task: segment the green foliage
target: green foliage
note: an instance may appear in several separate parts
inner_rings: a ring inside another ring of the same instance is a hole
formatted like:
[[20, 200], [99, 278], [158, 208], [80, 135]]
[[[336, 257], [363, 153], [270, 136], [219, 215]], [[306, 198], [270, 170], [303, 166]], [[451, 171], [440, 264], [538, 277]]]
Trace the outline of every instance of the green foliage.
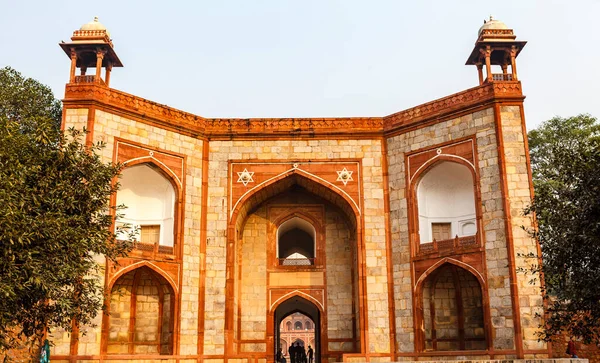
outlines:
[[[71, 129], [64, 134], [58, 130], [54, 117], [60, 114], [47, 88], [30, 79], [20, 84], [32, 85], [23, 97], [16, 92], [1, 89], [0, 113], [0, 352], [16, 347], [22, 340], [38, 342], [48, 327], [58, 327], [70, 330], [73, 319], [82, 324], [90, 324], [103, 305], [102, 287], [98, 278], [101, 272], [98, 262], [104, 260], [103, 255], [113, 261], [130, 250], [130, 243], [117, 243], [111, 228], [115, 220], [116, 210], [109, 207], [109, 200], [119, 186], [113, 182], [120, 172], [120, 165], [103, 163], [97, 152], [103, 147], [101, 143], [87, 147], [81, 141], [85, 133]], [[22, 80], [21, 76], [12, 69], [4, 69], [1, 77]]]
[[17, 71], [9, 67], [0, 69], [0, 117], [8, 118], [13, 121], [20, 121], [39, 117], [50, 118], [53, 122], [53, 126], [58, 130], [60, 127], [62, 115], [62, 110], [60, 101], [55, 98], [50, 88], [31, 78], [25, 78]]
[[581, 338], [586, 343], [600, 343], [600, 124], [588, 114], [569, 118], [555, 117], [528, 134], [535, 191], [535, 198], [532, 206], [527, 209], [527, 213], [535, 213], [539, 227], [536, 235], [541, 245], [543, 261], [542, 267], [532, 266], [533, 273], [543, 273], [546, 285], [543, 292], [548, 303], [545, 333], [541, 337], [548, 341], [565, 331], [569, 336]]

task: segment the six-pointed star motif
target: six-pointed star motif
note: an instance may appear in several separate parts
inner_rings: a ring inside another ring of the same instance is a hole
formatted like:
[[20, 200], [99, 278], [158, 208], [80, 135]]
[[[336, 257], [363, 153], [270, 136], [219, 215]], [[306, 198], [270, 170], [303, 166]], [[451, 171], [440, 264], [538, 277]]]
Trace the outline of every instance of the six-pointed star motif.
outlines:
[[347, 185], [348, 181], [352, 181], [353, 180], [352, 175], [353, 171], [349, 171], [345, 166], [341, 171], [336, 171], [338, 175], [338, 177], [336, 181], [342, 181], [344, 185]]
[[254, 182], [253, 177], [254, 172], [249, 172], [246, 168], [241, 172], [237, 172], [237, 173], [239, 177], [237, 181], [243, 183], [244, 186], [247, 186], [248, 183], [253, 182]]

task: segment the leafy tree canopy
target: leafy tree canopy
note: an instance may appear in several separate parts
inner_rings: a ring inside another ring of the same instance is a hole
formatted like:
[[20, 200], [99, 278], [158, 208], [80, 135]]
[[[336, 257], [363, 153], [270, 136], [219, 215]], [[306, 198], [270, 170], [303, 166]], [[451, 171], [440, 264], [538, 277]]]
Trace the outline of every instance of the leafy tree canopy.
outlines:
[[103, 162], [97, 152], [104, 145], [100, 144], [86, 146], [80, 142], [85, 133], [73, 129], [62, 134], [56, 126], [56, 119], [61, 113], [59, 102], [55, 100], [48, 88], [31, 79], [24, 79], [18, 72], [6, 67], [0, 73], [0, 324], [0, 355], [24, 341], [39, 342], [48, 327], [58, 327], [70, 330], [73, 319], [82, 324], [89, 324], [103, 306], [102, 287], [98, 279], [102, 255], [113, 260], [127, 252], [130, 244], [116, 243], [111, 227], [115, 218], [109, 207], [109, 199], [117, 190], [113, 180], [119, 174], [120, 166]]
[[533, 266], [533, 272], [543, 272], [546, 287], [543, 291], [548, 303], [546, 327], [543, 338], [547, 340], [564, 332], [573, 337], [581, 338], [586, 343], [600, 343], [600, 125], [596, 118], [586, 115], [567, 118], [555, 117], [528, 134], [535, 191], [534, 203], [526, 212], [535, 213], [539, 227], [537, 235], [542, 251], [543, 263], [541, 267]]
[[55, 98], [50, 88], [31, 78], [25, 78], [17, 71], [9, 67], [0, 69], [0, 117], [4, 117], [14, 121], [19, 121], [39, 117], [45, 117], [52, 120], [55, 128], [60, 129], [62, 114], [62, 109], [60, 101]]

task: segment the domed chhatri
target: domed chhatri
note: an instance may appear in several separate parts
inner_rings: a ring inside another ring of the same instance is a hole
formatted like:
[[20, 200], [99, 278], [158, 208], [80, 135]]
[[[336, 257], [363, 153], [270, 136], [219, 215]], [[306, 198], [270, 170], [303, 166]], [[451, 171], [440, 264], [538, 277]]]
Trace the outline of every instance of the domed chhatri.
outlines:
[[101, 23], [99, 21], [98, 17], [96, 16], [93, 21], [90, 22], [85, 24], [80, 27], [80, 31], [106, 31], [107, 35], [109, 35], [110, 36], [108, 31], [106, 27]]
[[[480, 27], [475, 45], [466, 63], [468, 65], [476, 65], [478, 70], [479, 83], [494, 82], [518, 81], [516, 69], [516, 58], [525, 45], [525, 41], [516, 40], [516, 36], [513, 30], [507, 26], [504, 22], [497, 20], [490, 16], [489, 20], [484, 20], [484, 24]], [[502, 73], [493, 73], [492, 67], [499, 67]], [[484, 65], [486, 70], [486, 75], [484, 78], [483, 71]], [[508, 70], [509, 65], [511, 70], [509, 74]]]
[[[114, 50], [110, 34], [102, 23], [99, 22], [98, 17], [94, 17], [94, 20], [81, 26], [79, 29], [74, 31], [70, 42], [61, 42], [59, 44], [69, 58], [71, 58], [71, 72], [70, 83], [96, 83], [102, 85], [109, 86], [110, 77], [110, 73], [113, 67], [123, 67], [122, 63], [119, 59]], [[96, 72], [95, 76], [85, 74], [88, 68], [96, 68]], [[104, 80], [101, 77], [101, 67], [106, 69]], [[81, 69], [81, 74], [77, 77], [75, 73], [77, 68]]]
[[478, 35], [480, 35], [481, 34], [483, 30], [490, 29], [509, 29], [507, 25], [503, 22], [496, 19], [494, 19], [490, 14], [489, 20], [484, 20], [484, 25], [479, 28]]

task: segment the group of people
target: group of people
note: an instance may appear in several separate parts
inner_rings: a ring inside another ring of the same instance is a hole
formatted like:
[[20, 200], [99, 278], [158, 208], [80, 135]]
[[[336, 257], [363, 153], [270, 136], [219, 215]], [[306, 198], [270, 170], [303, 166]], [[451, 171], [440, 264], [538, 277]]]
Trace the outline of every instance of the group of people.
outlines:
[[[300, 346], [297, 341], [294, 346], [293, 342], [288, 349], [290, 361], [290, 363], [314, 363], [314, 352], [310, 344], [308, 347], [308, 351], [306, 351], [304, 347]], [[279, 348], [277, 356], [277, 362], [282, 363], [286, 363], [285, 358], [282, 352], [282, 348]]]

